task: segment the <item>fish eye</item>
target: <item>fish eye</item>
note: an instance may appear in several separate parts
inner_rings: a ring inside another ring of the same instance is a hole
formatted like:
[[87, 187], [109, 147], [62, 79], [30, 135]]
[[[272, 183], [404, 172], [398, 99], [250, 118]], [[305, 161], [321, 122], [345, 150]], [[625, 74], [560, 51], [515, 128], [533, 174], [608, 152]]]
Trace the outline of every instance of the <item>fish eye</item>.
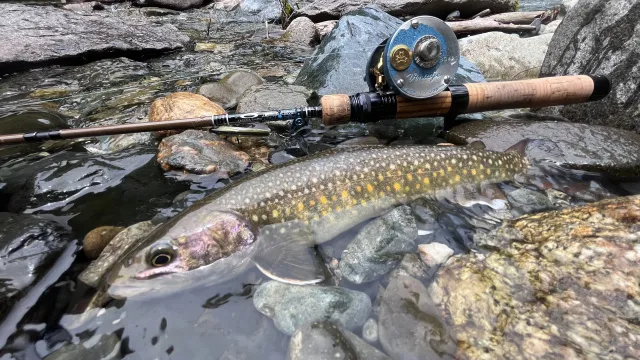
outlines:
[[165, 245], [160, 245], [150, 250], [149, 262], [152, 266], [156, 267], [160, 267], [168, 265], [173, 259], [175, 255], [175, 251], [169, 244], [163, 244]]

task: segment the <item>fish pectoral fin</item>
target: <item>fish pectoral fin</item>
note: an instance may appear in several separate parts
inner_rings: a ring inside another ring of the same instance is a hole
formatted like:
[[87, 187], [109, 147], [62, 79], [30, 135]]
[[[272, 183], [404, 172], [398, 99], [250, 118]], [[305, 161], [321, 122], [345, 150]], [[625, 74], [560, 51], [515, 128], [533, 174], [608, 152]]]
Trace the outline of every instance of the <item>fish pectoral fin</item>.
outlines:
[[255, 265], [266, 275], [275, 280], [287, 283], [301, 285], [319, 283], [325, 279], [321, 257], [318, 253], [312, 232], [308, 226], [298, 221], [288, 222], [265, 226], [261, 229], [258, 239], [259, 248], [254, 257]]

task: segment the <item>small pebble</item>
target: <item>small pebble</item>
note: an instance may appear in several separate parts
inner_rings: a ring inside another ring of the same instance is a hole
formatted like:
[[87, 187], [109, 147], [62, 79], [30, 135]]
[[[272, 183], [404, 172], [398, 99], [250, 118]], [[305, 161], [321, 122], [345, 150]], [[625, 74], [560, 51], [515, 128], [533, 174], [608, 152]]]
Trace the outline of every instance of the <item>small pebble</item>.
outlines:
[[439, 243], [431, 243], [429, 244], [423, 244], [418, 246], [418, 250], [422, 259], [426, 265], [432, 267], [441, 264], [445, 263], [454, 253], [454, 251], [446, 245]]
[[123, 227], [107, 226], [102, 226], [92, 230], [88, 233], [86, 235], [83, 242], [83, 250], [85, 255], [92, 260], [97, 259], [103, 250], [111, 241], [114, 237], [124, 229]]
[[371, 343], [375, 343], [378, 339], [378, 325], [375, 319], [371, 318], [364, 323], [362, 331], [363, 331], [363, 337], [367, 342]]

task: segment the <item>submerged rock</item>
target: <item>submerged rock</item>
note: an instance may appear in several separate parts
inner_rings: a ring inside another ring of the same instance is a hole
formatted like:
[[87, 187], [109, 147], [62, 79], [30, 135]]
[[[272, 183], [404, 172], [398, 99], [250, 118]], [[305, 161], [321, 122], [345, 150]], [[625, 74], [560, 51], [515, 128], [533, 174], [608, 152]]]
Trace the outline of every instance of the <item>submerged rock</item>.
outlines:
[[264, 84], [264, 80], [259, 75], [252, 71], [244, 70], [235, 70], [228, 73], [219, 82], [205, 84], [200, 87], [197, 92], [211, 100], [222, 105], [226, 109], [230, 109], [236, 107], [240, 98], [244, 92], [253, 86]]
[[300, 17], [293, 20], [289, 25], [281, 38], [282, 41], [298, 45], [307, 46], [314, 46], [319, 40], [318, 32], [314, 23], [309, 19], [305, 17]]
[[123, 227], [105, 226], [101, 226], [91, 231], [85, 235], [83, 242], [83, 251], [89, 259], [96, 259], [107, 245], [109, 244], [114, 237], [124, 229]]
[[506, 194], [511, 205], [521, 210], [521, 214], [526, 214], [553, 209], [553, 205], [550, 200], [549, 197], [539, 192], [524, 188], [520, 188]]
[[89, 286], [96, 287], [101, 279], [111, 268], [117, 261], [121, 260], [125, 252], [136, 245], [157, 226], [148, 221], [132, 225], [121, 231], [113, 238], [100, 254], [98, 258], [89, 265], [80, 275], [78, 279]]
[[[559, 113], [574, 122], [613, 126], [618, 128], [640, 132], [640, 80], [640, 54], [638, 50], [640, 35], [637, 26], [640, 21], [640, 2], [627, 0], [582, 0], [571, 9], [556, 30], [540, 71], [541, 76], [590, 74], [595, 75], [606, 75], [611, 81], [612, 88], [610, 94], [600, 101], [569, 105], [560, 108]], [[546, 113], [553, 109], [544, 109]]]
[[429, 268], [418, 255], [414, 253], [405, 254], [400, 263], [394, 270], [389, 273], [388, 278], [390, 279], [395, 277], [404, 276], [412, 277], [421, 281], [426, 280], [428, 273]]
[[496, 31], [467, 37], [459, 40], [460, 54], [476, 64], [488, 80], [500, 80], [505, 81], [537, 78], [548, 47], [553, 35], [549, 34], [524, 38], [510, 34]]
[[372, 281], [394, 269], [400, 262], [405, 254], [416, 252], [417, 246], [414, 242], [418, 235], [416, 223], [410, 207], [406, 206], [401, 206], [367, 224], [362, 229], [343, 251], [339, 267], [343, 277], [353, 283], [360, 284]]
[[7, 184], [1, 191], [8, 197], [7, 210], [15, 212], [43, 213], [66, 217], [70, 226], [79, 233], [86, 233], [98, 226], [107, 223], [116, 226], [126, 225], [152, 217], [156, 210], [170, 204], [175, 195], [189, 188], [188, 183], [176, 181], [166, 178], [155, 162], [156, 149], [152, 147], [126, 149], [122, 151], [101, 155], [97, 155], [67, 151], [57, 153], [11, 171], [5, 175], [0, 173], [0, 181]]
[[[190, 118], [224, 114], [225, 110], [217, 104], [213, 102], [201, 95], [185, 92], [177, 92], [156, 100], [151, 105], [149, 111], [149, 121], [152, 122]], [[163, 130], [154, 132], [155, 136], [160, 137], [177, 134], [181, 132], [180, 130]]]
[[443, 264], [454, 254], [453, 250], [445, 244], [434, 242], [435, 243], [423, 244], [419, 245], [418, 249], [420, 256], [423, 261], [427, 266], [432, 267]]
[[0, 233], [0, 271], [2, 279], [0, 283], [0, 319], [4, 318], [13, 306], [30, 287], [36, 283], [47, 270], [49, 265], [54, 262], [70, 239], [70, 234], [68, 230], [57, 223], [37, 216], [26, 214], [16, 214], [0, 212], [0, 225], [2, 229]]
[[[294, 84], [305, 86], [318, 91], [319, 95], [334, 94], [352, 94], [369, 91], [365, 76], [370, 53], [384, 40], [391, 36], [403, 22], [396, 18], [385, 13], [376, 6], [370, 6], [347, 14], [340, 19], [331, 32], [316, 49], [312, 57], [306, 60]], [[458, 72], [452, 81], [453, 84], [485, 81], [478, 69], [466, 59], [461, 58]]]
[[528, 359], [600, 358], [637, 358], [640, 354], [638, 343], [639, 325], [637, 321], [640, 301], [640, 224], [640, 195], [610, 199], [580, 207], [525, 216], [509, 222], [478, 240], [480, 245], [493, 250], [486, 255], [475, 253], [459, 255], [449, 260], [441, 270], [429, 291], [447, 324], [456, 332], [457, 339], [464, 345], [459, 348], [459, 357], [470, 359], [503, 358]]
[[375, 348], [365, 342], [352, 332], [346, 330], [335, 324], [328, 322], [315, 322], [306, 324], [300, 328], [292, 335], [286, 359], [289, 360], [302, 360], [359, 359], [364, 359], [381, 360], [390, 358]]
[[379, 327], [379, 338], [385, 352], [395, 359], [437, 359], [447, 355], [451, 356], [455, 354], [456, 346], [455, 338], [438, 317], [438, 310], [431, 300], [424, 285], [419, 281], [410, 277], [400, 276], [391, 280], [384, 293], [380, 304]]
[[148, 6], [164, 8], [175, 10], [188, 10], [188, 9], [201, 7], [205, 2], [205, 0], [133, 0], [132, 4], [136, 6]]
[[265, 84], [263, 85], [255, 86], [246, 91], [240, 100], [236, 111], [239, 113], [245, 113], [286, 109], [309, 106], [314, 99], [315, 93], [311, 90], [302, 86], [293, 85]]
[[[564, 166], [576, 169], [589, 171], [604, 172], [611, 176], [627, 176], [640, 175], [640, 135], [631, 132], [604, 126], [580, 124], [554, 121], [534, 121], [498, 119], [470, 122], [454, 127], [446, 136], [450, 142], [461, 145], [471, 144], [475, 141], [482, 141], [488, 150], [503, 151], [523, 140], [543, 140], [537, 150], [535, 141], [527, 151], [527, 156], [535, 159], [555, 161]], [[553, 151], [544, 149], [550, 142], [553, 146]]]
[[[460, 10], [463, 18], [472, 16], [486, 9], [490, 9], [493, 14], [498, 13], [511, 11], [515, 11], [518, 2], [514, 0], [439, 0], [426, 2], [419, 0], [391, 0], [387, 1], [380, 1], [374, 2], [385, 12], [394, 16], [417, 16], [426, 14], [444, 19], [448, 14], [456, 10]], [[372, 3], [371, 1], [335, 0], [317, 0], [309, 3], [293, 13], [293, 17], [304, 16], [309, 17], [315, 22], [336, 19], [352, 11], [359, 10]]]
[[170, 136], [163, 139], [158, 148], [157, 161], [164, 171], [181, 169], [196, 174], [207, 174], [215, 172], [225, 173], [229, 176], [236, 174], [245, 170], [248, 165], [249, 160], [249, 156], [215, 134], [209, 132], [197, 130], [187, 130], [179, 134]]
[[274, 321], [276, 328], [288, 335], [292, 335], [296, 330], [306, 323], [316, 321], [327, 321], [341, 326], [348, 330], [352, 330], [363, 325], [371, 312], [371, 299], [364, 293], [340, 287], [309, 285], [302, 286], [288, 284], [276, 281], [269, 281], [260, 286], [254, 295], [253, 300], [256, 309]]
[[72, 62], [87, 62], [98, 59], [114, 57], [114, 54], [131, 57], [155, 55], [180, 49], [189, 41], [188, 37], [180, 33], [174, 26], [166, 24], [158, 25], [139, 19], [134, 20], [104, 13], [99, 15], [83, 14], [47, 6], [29, 6], [5, 3], [0, 5], [0, 33], [11, 35], [0, 49], [0, 72], [11, 72], [53, 64], [66, 64]]
[[122, 358], [120, 354], [120, 341], [116, 334], [107, 334], [103, 335], [100, 335], [100, 340], [96, 341], [93, 339], [88, 340], [78, 344], [72, 343], [64, 346], [45, 357], [44, 360], [62, 360], [91, 359], [118, 360]]

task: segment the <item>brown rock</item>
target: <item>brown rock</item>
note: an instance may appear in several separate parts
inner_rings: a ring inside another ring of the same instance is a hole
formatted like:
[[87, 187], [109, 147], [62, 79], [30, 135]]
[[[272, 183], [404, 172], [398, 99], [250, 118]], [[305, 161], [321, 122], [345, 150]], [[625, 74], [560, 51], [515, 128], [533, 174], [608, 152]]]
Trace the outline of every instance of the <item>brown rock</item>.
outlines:
[[105, 247], [110, 243], [112, 239], [124, 229], [123, 227], [107, 226], [102, 226], [92, 230], [88, 233], [86, 235], [83, 242], [83, 250], [88, 259], [93, 259], [97, 259]]
[[[225, 110], [219, 105], [213, 102], [201, 95], [185, 92], [177, 92], [156, 100], [151, 105], [149, 113], [149, 121], [153, 122], [189, 118], [224, 114]], [[178, 134], [182, 130], [164, 130], [154, 132], [155, 137], [161, 137]]]

